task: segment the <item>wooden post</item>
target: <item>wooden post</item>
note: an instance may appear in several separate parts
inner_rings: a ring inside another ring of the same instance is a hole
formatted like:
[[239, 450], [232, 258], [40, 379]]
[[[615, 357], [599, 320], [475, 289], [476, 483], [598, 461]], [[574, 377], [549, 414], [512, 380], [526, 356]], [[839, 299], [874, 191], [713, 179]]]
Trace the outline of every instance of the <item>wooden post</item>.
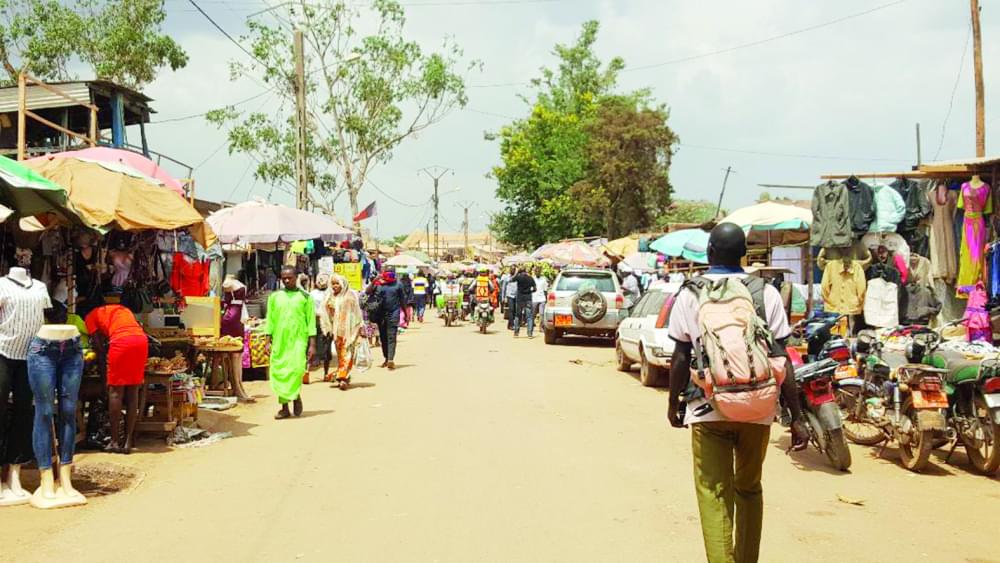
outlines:
[[18, 103], [17, 132], [17, 160], [21, 161], [26, 160], [26, 77], [23, 72], [18, 75]]
[[980, 13], [979, 0], [970, 0], [971, 10], [974, 56], [974, 69], [976, 104], [976, 156], [980, 158], [985, 157], [985, 114], [983, 68], [981, 40]]
[[813, 305], [813, 277], [812, 256], [811, 247], [808, 243], [804, 246], [806, 274], [807, 295], [806, 302], [807, 300], [806, 318], [808, 319], [812, 313]]
[[92, 148], [97, 146], [98, 125], [97, 108], [92, 106], [90, 113], [89, 136], [90, 138], [89, 143]]

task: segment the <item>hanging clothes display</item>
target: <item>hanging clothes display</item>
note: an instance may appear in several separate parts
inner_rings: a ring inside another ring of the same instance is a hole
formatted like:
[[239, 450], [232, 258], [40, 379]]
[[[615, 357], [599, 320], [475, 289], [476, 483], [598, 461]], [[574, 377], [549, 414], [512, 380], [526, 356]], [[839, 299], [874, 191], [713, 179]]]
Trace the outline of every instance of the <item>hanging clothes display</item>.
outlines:
[[962, 286], [958, 288], [958, 292], [969, 297], [963, 321], [966, 325], [968, 338], [970, 342], [980, 341], [992, 343], [992, 332], [988, 310], [986, 308], [988, 300], [985, 285], [981, 280], [970, 286]]
[[897, 230], [915, 252], [922, 255], [927, 255], [928, 236], [926, 231], [925, 220], [931, 216], [931, 206], [928, 191], [931, 186], [931, 181], [923, 181], [919, 182], [903, 178], [891, 182], [890, 187], [899, 193], [905, 205], [905, 216], [898, 226]]
[[865, 323], [871, 326], [881, 328], [893, 327], [899, 325], [899, 286], [882, 278], [869, 279], [864, 302], [864, 315]]
[[987, 238], [987, 228], [984, 215], [992, 212], [992, 201], [990, 185], [981, 182], [974, 184], [978, 177], [962, 185], [956, 207], [964, 210], [964, 216], [962, 232], [962, 241], [959, 258], [959, 269], [956, 283], [958, 287], [974, 285], [982, 276]]
[[929, 251], [933, 277], [950, 283], [955, 280], [958, 272], [954, 222], [958, 196], [957, 191], [948, 190], [946, 183], [941, 182], [935, 187], [931, 199], [933, 213], [931, 225]]
[[182, 253], [178, 252], [174, 254], [171, 276], [171, 285], [174, 290], [187, 297], [195, 297], [206, 296], [209, 291], [210, 262], [195, 260], [188, 257]]
[[906, 209], [904, 201], [898, 192], [886, 185], [877, 183], [872, 186], [875, 206], [875, 219], [869, 227], [869, 232], [896, 232], [898, 224], [904, 219]]
[[811, 206], [813, 221], [810, 225], [810, 245], [823, 248], [849, 246], [852, 242], [852, 229], [849, 202], [849, 193], [842, 184], [830, 181], [815, 187]]
[[820, 251], [817, 262], [823, 273], [821, 284], [824, 307], [824, 311], [845, 314], [860, 314], [864, 309], [866, 289], [865, 267], [871, 262], [871, 256], [860, 260], [848, 258], [826, 260], [825, 249]]
[[862, 244], [874, 254], [879, 247], [883, 246], [893, 253], [901, 256], [906, 260], [910, 259], [911, 249], [903, 237], [897, 233], [868, 233], [862, 239]]
[[844, 185], [848, 191], [849, 209], [851, 228], [855, 238], [859, 238], [869, 231], [871, 225], [875, 219], [874, 197], [872, 188], [857, 178], [853, 176], [845, 181]]
[[902, 302], [900, 306], [902, 313], [902, 321], [906, 324], [929, 324], [931, 318], [938, 314], [941, 310], [941, 302], [935, 297], [933, 287], [916, 282], [912, 282], [905, 285], [904, 289], [901, 293]]
[[910, 259], [908, 264], [909, 268], [909, 277], [908, 282], [915, 283], [929, 287], [933, 287], [933, 278], [931, 272], [932, 268], [930, 260], [917, 254], [911, 254]]

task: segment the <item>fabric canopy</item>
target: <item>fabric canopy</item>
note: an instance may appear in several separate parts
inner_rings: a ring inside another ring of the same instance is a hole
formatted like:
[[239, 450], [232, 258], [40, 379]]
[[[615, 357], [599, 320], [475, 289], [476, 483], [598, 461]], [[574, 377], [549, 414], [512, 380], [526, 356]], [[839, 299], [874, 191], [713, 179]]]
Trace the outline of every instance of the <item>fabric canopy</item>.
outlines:
[[625, 237], [605, 243], [603, 247], [606, 251], [610, 252], [617, 256], [625, 257], [637, 252], [639, 248], [639, 241], [637, 238]]
[[657, 253], [643, 252], [634, 252], [625, 257], [620, 264], [624, 264], [634, 271], [641, 272], [649, 272], [656, 271], [657, 267]]
[[214, 212], [206, 220], [222, 242], [228, 244], [267, 244], [281, 242], [292, 242], [303, 240], [321, 239], [327, 242], [346, 239], [351, 236], [351, 231], [343, 227], [331, 218], [324, 215], [258, 200], [246, 202]]
[[207, 248], [216, 242], [215, 235], [205, 226], [203, 217], [185, 200], [158, 182], [120, 164], [108, 163], [73, 157], [32, 159], [23, 164], [66, 189], [74, 209], [87, 224], [99, 228], [116, 227], [123, 230], [137, 230], [156, 229], [171, 230], [189, 226], [194, 239]]
[[411, 256], [428, 264], [432, 262], [431, 257], [426, 253], [422, 251], [416, 250], [408, 250], [401, 253], [406, 255]]
[[[0, 202], [22, 217], [28, 217], [46, 213], [53, 213], [71, 222], [78, 223], [79, 219], [71, 208], [66, 190], [61, 186], [21, 163], [0, 155]], [[9, 217], [9, 212], [4, 218]]]
[[774, 245], [795, 244], [808, 238], [808, 231], [813, 219], [811, 210], [792, 205], [781, 204], [773, 202], [764, 202], [737, 210], [720, 221], [735, 223], [748, 232], [748, 243]]
[[421, 267], [428, 266], [428, 264], [417, 258], [406, 254], [402, 254], [393, 257], [386, 261], [384, 265], [396, 267]]
[[579, 241], [572, 241], [552, 244], [541, 248], [531, 255], [535, 259], [550, 259], [558, 264], [567, 265], [590, 266], [608, 266], [610, 262], [600, 251], [599, 249]]
[[159, 181], [165, 186], [184, 198], [185, 194], [183, 186], [180, 181], [171, 176], [154, 162], [143, 155], [132, 151], [107, 147], [93, 147], [79, 150], [55, 153], [31, 160], [38, 160], [50, 158], [83, 158], [99, 162], [116, 163], [126, 166], [141, 174]]
[[502, 262], [507, 265], [514, 265], [532, 262], [533, 258], [529, 254], [520, 253], [503, 258]]

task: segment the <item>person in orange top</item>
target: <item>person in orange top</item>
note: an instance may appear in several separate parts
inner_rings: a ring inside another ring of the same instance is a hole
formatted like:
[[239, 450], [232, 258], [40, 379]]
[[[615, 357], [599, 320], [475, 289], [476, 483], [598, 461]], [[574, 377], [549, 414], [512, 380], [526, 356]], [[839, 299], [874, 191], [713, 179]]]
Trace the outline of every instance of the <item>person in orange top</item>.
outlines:
[[[84, 317], [91, 345], [105, 361], [109, 399], [109, 410], [112, 438], [107, 450], [111, 452], [129, 454], [133, 445], [133, 437], [138, 415], [138, 387], [143, 383], [148, 351], [148, 338], [132, 312], [126, 307], [116, 304], [94, 306]], [[124, 396], [126, 411], [126, 429], [124, 447], [120, 446], [119, 429]]]

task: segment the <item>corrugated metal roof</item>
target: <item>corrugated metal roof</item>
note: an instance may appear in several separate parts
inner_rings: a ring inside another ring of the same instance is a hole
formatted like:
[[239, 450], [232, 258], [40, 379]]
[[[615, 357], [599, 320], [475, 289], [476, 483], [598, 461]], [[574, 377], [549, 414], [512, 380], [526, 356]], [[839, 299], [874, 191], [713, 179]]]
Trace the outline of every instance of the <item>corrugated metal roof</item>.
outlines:
[[[31, 110], [67, 107], [78, 105], [44, 88], [37, 86], [27, 86], [26, 91], [27, 105]], [[90, 103], [90, 90], [87, 82], [69, 82], [56, 85], [50, 84], [72, 98]], [[0, 113], [13, 112], [18, 111], [18, 86], [0, 89]]]
[[1000, 156], [994, 156], [990, 157], [972, 158], [947, 161], [934, 162], [924, 163], [919, 166], [919, 170], [925, 172], [948, 171], [959, 171], [979, 169], [990, 166], [1000, 164]]

